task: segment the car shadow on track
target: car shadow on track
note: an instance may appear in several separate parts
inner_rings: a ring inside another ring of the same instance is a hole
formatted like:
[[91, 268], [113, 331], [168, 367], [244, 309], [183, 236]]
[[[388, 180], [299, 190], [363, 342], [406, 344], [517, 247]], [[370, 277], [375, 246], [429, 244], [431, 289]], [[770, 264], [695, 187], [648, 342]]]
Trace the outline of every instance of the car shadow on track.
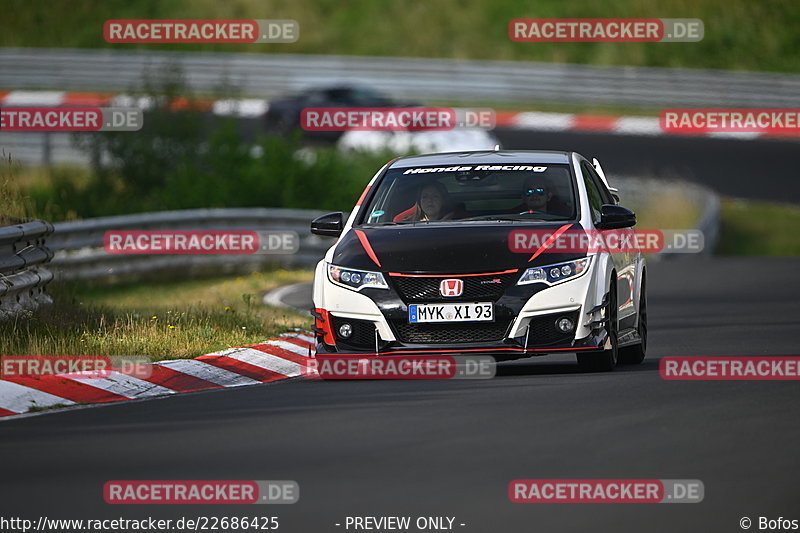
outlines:
[[[540, 375], [563, 375], [586, 374], [595, 374], [596, 372], [582, 370], [576, 362], [549, 362], [530, 360], [506, 362], [499, 362], [497, 365], [496, 377]], [[643, 363], [636, 365], [619, 365], [614, 369], [612, 373], [646, 372], [658, 372], [658, 367], [659, 363], [658, 359], [646, 359]]]

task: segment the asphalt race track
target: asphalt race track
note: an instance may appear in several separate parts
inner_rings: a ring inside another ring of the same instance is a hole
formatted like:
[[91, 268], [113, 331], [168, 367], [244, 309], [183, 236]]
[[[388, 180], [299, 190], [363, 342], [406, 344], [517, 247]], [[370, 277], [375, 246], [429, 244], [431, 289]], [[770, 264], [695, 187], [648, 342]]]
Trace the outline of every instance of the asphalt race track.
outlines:
[[800, 182], [797, 161], [800, 143], [796, 140], [763, 139], [699, 138], [683, 136], [659, 136], [655, 137], [560, 131], [541, 131], [498, 129], [496, 133], [504, 149], [574, 150], [589, 158], [597, 157], [612, 180], [614, 174], [695, 181], [710, 187], [721, 195], [782, 202], [800, 203]]
[[[800, 427], [798, 382], [664, 382], [658, 375], [658, 358], [669, 355], [797, 355], [799, 259], [748, 259], [670, 260], [650, 265], [651, 346], [645, 364], [604, 374], [581, 374], [572, 358], [528, 360], [501, 365], [497, 379], [476, 381], [362, 381], [324, 382], [293, 380], [284, 383], [182, 395], [173, 398], [78, 409], [0, 422], [1, 496], [9, 515], [30, 518], [117, 518], [278, 515], [282, 531], [334, 532], [347, 515], [456, 516], [455, 530], [481, 532], [556, 531], [738, 531], [741, 516], [797, 517]], [[293, 505], [255, 506], [111, 506], [102, 501], [102, 483], [115, 479], [292, 479], [300, 484], [300, 501]], [[506, 496], [509, 481], [519, 478], [608, 478], [701, 479], [705, 485], [705, 501], [695, 504], [511, 504]]]

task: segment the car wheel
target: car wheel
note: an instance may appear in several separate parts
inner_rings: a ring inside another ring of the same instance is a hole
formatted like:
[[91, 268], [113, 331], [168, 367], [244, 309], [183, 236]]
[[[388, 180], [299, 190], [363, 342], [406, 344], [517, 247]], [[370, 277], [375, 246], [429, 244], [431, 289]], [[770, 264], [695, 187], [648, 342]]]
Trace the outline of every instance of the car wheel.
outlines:
[[620, 349], [620, 363], [625, 364], [638, 364], [642, 363], [646, 355], [648, 327], [647, 320], [647, 304], [645, 276], [642, 279], [639, 308], [639, 314], [637, 331], [641, 339], [641, 343]]
[[616, 283], [612, 282], [609, 293], [609, 300], [606, 312], [607, 321], [606, 326], [610, 347], [600, 352], [577, 354], [577, 359], [580, 366], [584, 371], [599, 372], [611, 371], [616, 366], [619, 355], [618, 319], [617, 315], [618, 309], [617, 304]]

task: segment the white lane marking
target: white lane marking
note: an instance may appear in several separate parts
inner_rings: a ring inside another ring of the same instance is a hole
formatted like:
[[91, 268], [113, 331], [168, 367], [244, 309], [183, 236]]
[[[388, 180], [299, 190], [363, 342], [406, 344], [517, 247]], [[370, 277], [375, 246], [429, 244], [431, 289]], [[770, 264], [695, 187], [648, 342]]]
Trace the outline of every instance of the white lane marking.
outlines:
[[62, 104], [64, 97], [66, 93], [61, 91], [13, 91], [5, 96], [3, 103], [7, 106], [57, 106]]
[[302, 369], [301, 365], [278, 356], [254, 349], [248, 348], [240, 348], [226, 355], [230, 357], [241, 361], [250, 364], [281, 374], [288, 377], [299, 375]]
[[301, 309], [297, 309], [283, 302], [283, 299], [287, 293], [289, 293], [306, 284], [305, 282], [283, 286], [270, 291], [265, 294], [262, 301], [266, 305], [282, 308], [291, 309], [305, 316], [311, 317], [311, 314], [309, 310]]
[[0, 408], [17, 413], [25, 413], [32, 407], [47, 407], [60, 404], [67, 405], [75, 405], [73, 401], [15, 383], [7, 381], [0, 381]]
[[165, 387], [114, 371], [111, 371], [107, 377], [91, 378], [93, 377], [80, 378], [73, 374], [69, 379], [75, 381], [130, 398], [134, 398], [172, 394], [177, 392]]
[[155, 364], [162, 365], [173, 370], [225, 387], [231, 387], [258, 384], [259, 382], [248, 377], [205, 363], [201, 360], [187, 359], [177, 360], [163, 361]]

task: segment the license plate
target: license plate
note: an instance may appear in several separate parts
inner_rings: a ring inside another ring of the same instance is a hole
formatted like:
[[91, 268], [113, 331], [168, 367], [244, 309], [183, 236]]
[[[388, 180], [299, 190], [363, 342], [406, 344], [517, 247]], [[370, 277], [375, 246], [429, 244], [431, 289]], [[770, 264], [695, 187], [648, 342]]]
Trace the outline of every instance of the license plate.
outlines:
[[413, 304], [409, 306], [409, 323], [435, 322], [456, 322], [479, 321], [493, 321], [493, 303], [454, 303], [452, 304]]

